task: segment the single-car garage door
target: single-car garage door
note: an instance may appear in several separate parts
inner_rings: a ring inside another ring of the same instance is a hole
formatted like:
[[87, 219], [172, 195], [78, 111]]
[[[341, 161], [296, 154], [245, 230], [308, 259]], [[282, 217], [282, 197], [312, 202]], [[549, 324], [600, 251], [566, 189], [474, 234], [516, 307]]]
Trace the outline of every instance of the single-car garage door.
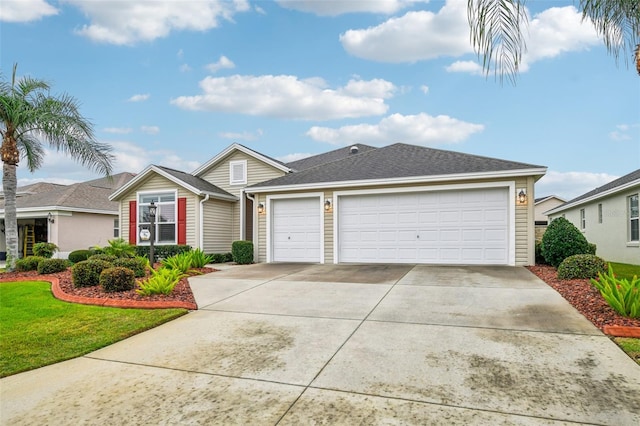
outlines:
[[339, 198], [338, 250], [339, 262], [473, 264], [509, 264], [508, 188], [488, 188], [483, 189], [360, 195], [344, 195]]
[[272, 262], [320, 262], [321, 246], [321, 214], [320, 197], [309, 198], [277, 199], [271, 200], [271, 207], [272, 227], [271, 231], [272, 239]]

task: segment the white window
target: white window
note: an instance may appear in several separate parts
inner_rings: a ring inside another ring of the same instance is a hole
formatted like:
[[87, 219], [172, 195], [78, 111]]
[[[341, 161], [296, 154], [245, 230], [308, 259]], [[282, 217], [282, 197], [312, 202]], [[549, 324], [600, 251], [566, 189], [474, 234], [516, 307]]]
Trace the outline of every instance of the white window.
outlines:
[[119, 238], [120, 234], [119, 223], [119, 219], [114, 219], [113, 226], [113, 237], [115, 238]]
[[598, 223], [603, 223], [603, 212], [602, 205], [600, 202], [598, 205]]
[[585, 229], [586, 228], [586, 224], [585, 209], [581, 209], [580, 212], [580, 225], [581, 229]]
[[637, 242], [640, 241], [640, 227], [639, 196], [640, 195], [636, 194], [628, 197], [628, 206], [629, 228], [629, 241]]
[[243, 184], [247, 183], [247, 160], [240, 160], [238, 161], [230, 161], [229, 165], [230, 177], [230, 185]]
[[155, 219], [155, 243], [160, 244], [176, 244], [176, 196], [175, 192], [165, 192], [161, 193], [151, 193], [139, 194], [138, 207], [138, 221], [139, 229], [150, 229], [151, 225], [149, 211], [149, 206], [152, 200], [157, 208]]

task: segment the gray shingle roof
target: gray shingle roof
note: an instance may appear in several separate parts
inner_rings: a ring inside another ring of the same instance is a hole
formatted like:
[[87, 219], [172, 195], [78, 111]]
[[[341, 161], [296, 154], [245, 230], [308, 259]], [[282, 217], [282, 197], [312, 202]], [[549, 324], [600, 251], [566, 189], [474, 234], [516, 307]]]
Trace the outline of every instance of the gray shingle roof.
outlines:
[[362, 144], [354, 144], [354, 145], [334, 150], [329, 152], [316, 155], [291, 162], [285, 165], [296, 171], [301, 171], [306, 169], [342, 159], [350, 156], [351, 155], [357, 155], [351, 153], [351, 146], [358, 146], [358, 154], [377, 149], [374, 147]]
[[618, 187], [634, 181], [636, 180], [640, 180], [640, 169], [639, 169], [612, 181], [604, 185], [572, 199], [565, 203], [565, 205], [572, 204], [581, 200], [592, 197], [604, 192], [612, 190]]
[[263, 187], [289, 185], [298, 185], [347, 181], [372, 180], [456, 174], [508, 171], [545, 167], [535, 165], [450, 151], [397, 143], [386, 147], [374, 149], [314, 167], [257, 184], [252, 187]]
[[154, 166], [160, 169], [178, 179], [188, 185], [196, 189], [205, 193], [209, 193], [225, 195], [231, 197], [235, 197], [235, 196], [211, 183], [201, 178], [188, 173], [166, 167], [162, 166]]
[[[126, 172], [112, 175], [112, 179], [105, 178], [69, 185], [63, 185], [44, 183], [39, 183], [17, 188], [18, 192], [24, 194], [16, 198], [16, 209], [25, 209], [43, 207], [60, 207], [70, 209], [97, 210], [118, 212], [118, 203], [109, 201], [109, 196], [116, 187], [124, 184], [135, 176], [131, 173]], [[4, 198], [0, 202], [0, 209], [4, 210]]]

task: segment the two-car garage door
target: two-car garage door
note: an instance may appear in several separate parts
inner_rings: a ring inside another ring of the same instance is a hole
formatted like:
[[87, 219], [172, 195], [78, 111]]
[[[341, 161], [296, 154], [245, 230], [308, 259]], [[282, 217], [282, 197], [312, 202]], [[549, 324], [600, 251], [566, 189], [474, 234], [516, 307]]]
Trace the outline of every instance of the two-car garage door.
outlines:
[[322, 262], [322, 224], [324, 215], [332, 214], [337, 223], [334, 232], [334, 255], [339, 263], [414, 263], [437, 264], [509, 264], [509, 193], [506, 187], [477, 189], [365, 194], [339, 194], [333, 213], [323, 213], [321, 197], [271, 200], [271, 261]]
[[472, 190], [440, 191], [343, 196], [339, 199], [338, 237], [339, 262], [475, 264], [508, 264], [508, 226], [508, 192], [506, 188], [490, 188]]

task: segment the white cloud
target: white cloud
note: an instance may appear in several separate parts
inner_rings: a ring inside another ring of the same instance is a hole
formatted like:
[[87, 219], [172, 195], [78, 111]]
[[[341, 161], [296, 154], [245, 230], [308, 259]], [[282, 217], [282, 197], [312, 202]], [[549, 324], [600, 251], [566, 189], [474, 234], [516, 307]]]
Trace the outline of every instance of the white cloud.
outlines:
[[300, 80], [296, 76], [286, 75], [274, 75], [252, 76], [235, 75], [228, 77], [207, 77], [199, 83], [204, 94], [193, 96], [181, 96], [172, 100], [171, 103], [183, 109], [236, 113], [251, 115], [308, 120], [323, 120], [349, 118], [384, 114], [389, 109], [384, 100], [390, 97], [395, 89], [394, 85], [383, 80], [359, 81], [352, 80], [344, 87], [333, 89], [325, 88], [324, 80], [318, 79]]
[[199, 162], [186, 160], [182, 158], [174, 152], [169, 150], [156, 150], [142, 147], [127, 141], [110, 142], [114, 150], [113, 153], [116, 158], [114, 165], [114, 172], [128, 171], [136, 173], [141, 171], [150, 164], [160, 165], [189, 172], [188, 171], [196, 169], [200, 164]]
[[259, 6], [258, 5], [254, 5], [254, 10], [258, 13], [262, 15], [266, 15], [267, 14], [265, 10]]
[[179, 69], [182, 72], [188, 72], [192, 70], [192, 69], [189, 65], [185, 63], [180, 66]]
[[276, 0], [281, 7], [302, 12], [313, 13], [320, 16], [335, 16], [350, 13], [371, 13], [392, 14], [400, 10], [411, 6], [416, 3], [427, 3], [429, 0], [352, 0], [330, 1], [323, 0], [319, 1], [299, 0]]
[[235, 68], [235, 64], [225, 56], [221, 56], [219, 60], [217, 62], [206, 65], [205, 68], [211, 72], [215, 73], [216, 72], [222, 69], [231, 69]]
[[140, 102], [145, 101], [150, 98], [150, 94], [138, 94], [131, 96], [128, 100], [128, 102]]
[[291, 162], [310, 157], [311, 156], [317, 154], [307, 153], [293, 153], [282, 156], [276, 157], [276, 159], [284, 163], [288, 163]]
[[247, 0], [236, 0], [232, 1], [216, 0], [183, 1], [161, 0], [154, 1], [138, 0], [119, 1], [116, 6], [109, 1], [66, 0], [66, 2], [80, 8], [91, 22], [77, 30], [78, 34], [100, 42], [121, 45], [128, 45], [140, 42], [145, 42], [168, 36], [172, 31], [206, 31], [218, 26], [220, 18], [231, 22], [236, 13], [248, 11], [250, 8]]
[[422, 85], [421, 84], [420, 89], [424, 94], [428, 94], [429, 90], [429, 87], [426, 85]]
[[157, 126], [148, 126], [144, 125], [140, 127], [140, 130], [144, 133], [150, 134], [153, 135], [157, 134], [160, 132], [160, 128]]
[[2, 4], [0, 7], [0, 21], [9, 22], [29, 22], [38, 20], [48, 16], [56, 15], [60, 11], [44, 0], [2, 0]]
[[107, 133], [118, 134], [127, 134], [131, 132], [132, 130], [131, 128], [121, 127], [107, 127], [109, 128], [104, 128], [103, 131]]
[[471, 61], [456, 61], [450, 65], [445, 68], [447, 72], [461, 72], [468, 73], [474, 75], [483, 75], [483, 71], [481, 66], [477, 62]]
[[535, 188], [536, 198], [552, 195], [556, 195], [568, 200], [576, 197], [592, 190], [618, 178], [619, 176], [602, 173], [598, 173], [574, 171], [568, 172], [548, 171], [547, 174], [538, 181]]
[[178, 59], [183, 59], [184, 55], [184, 53], [183, 49], [179, 49], [177, 53], [177, 55], [176, 53]]
[[240, 132], [242, 133], [234, 132], [222, 132], [217, 135], [220, 137], [226, 139], [252, 141], [256, 140], [263, 135], [262, 129], [257, 129], [256, 132]]
[[423, 113], [415, 115], [409, 115], [393, 114], [384, 118], [378, 124], [364, 124], [344, 126], [339, 128], [313, 126], [306, 134], [314, 140], [339, 145], [346, 145], [354, 143], [363, 143], [371, 145], [382, 146], [394, 142], [400, 142], [425, 146], [440, 144], [461, 142], [474, 133], [483, 131], [484, 125], [465, 122], [445, 115], [433, 116]]
[[617, 141], [636, 140], [640, 140], [640, 124], [623, 124], [615, 126], [617, 128], [608, 134], [611, 140]]
[[412, 62], [446, 56], [458, 56], [472, 52], [469, 37], [470, 32], [466, 14], [466, 1], [458, 0], [450, 0], [436, 13], [425, 11], [411, 11], [400, 17], [394, 17], [377, 26], [365, 29], [349, 30], [340, 36], [340, 40], [345, 50], [352, 55], [366, 59], [383, 62]]

